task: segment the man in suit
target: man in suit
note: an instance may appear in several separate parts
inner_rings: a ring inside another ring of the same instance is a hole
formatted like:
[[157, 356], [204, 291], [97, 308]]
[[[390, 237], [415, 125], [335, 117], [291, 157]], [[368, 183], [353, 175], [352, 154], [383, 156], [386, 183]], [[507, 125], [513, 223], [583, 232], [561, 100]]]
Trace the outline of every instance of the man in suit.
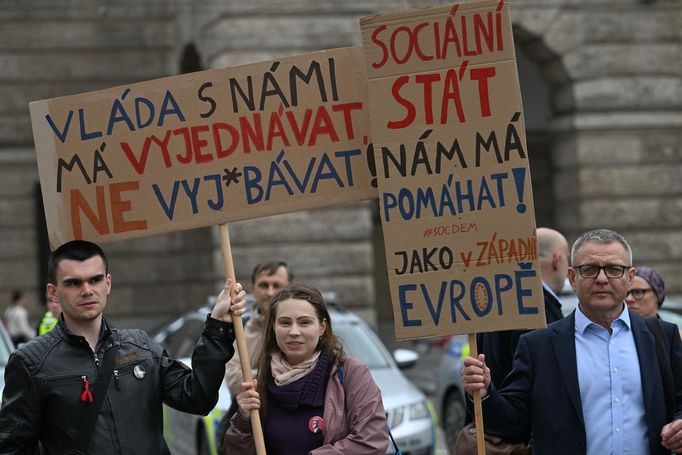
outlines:
[[491, 383], [490, 369], [485, 365], [485, 355], [465, 359], [462, 381], [467, 392], [481, 390], [485, 428], [502, 434], [531, 432], [534, 453], [567, 455], [642, 454], [661, 455], [682, 451], [682, 342], [675, 325], [661, 321], [665, 349], [673, 373], [676, 401], [672, 421], [668, 422], [662, 377], [658, 364], [654, 337], [649, 331], [645, 320], [627, 309], [624, 300], [635, 276], [630, 246], [622, 236], [610, 230], [600, 229], [584, 233], [573, 245], [568, 278], [579, 300], [576, 310], [569, 316], [545, 328], [521, 335], [511, 371], [500, 390]]
[[[561, 304], [557, 296], [563, 287], [567, 275], [569, 259], [569, 246], [565, 237], [555, 230], [547, 228], [538, 228], [536, 232], [541, 277], [545, 307], [545, 314], [547, 325], [562, 318]], [[485, 354], [487, 366], [491, 369], [492, 383], [499, 387], [503, 380], [511, 370], [513, 357], [517, 347], [520, 336], [527, 331], [521, 330], [506, 330], [508, 331], [489, 332], [477, 334], [477, 341], [479, 353]], [[526, 438], [511, 438], [504, 438], [518, 442]]]

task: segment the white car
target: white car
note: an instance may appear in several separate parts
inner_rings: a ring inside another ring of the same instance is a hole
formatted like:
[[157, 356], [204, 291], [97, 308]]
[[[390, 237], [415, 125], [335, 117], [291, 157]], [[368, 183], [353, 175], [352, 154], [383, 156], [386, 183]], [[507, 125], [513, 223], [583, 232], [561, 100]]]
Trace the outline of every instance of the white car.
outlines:
[[1, 320], [0, 322], [0, 397], [2, 397], [2, 393], [4, 388], [4, 375], [5, 367], [7, 363], [10, 353], [14, 350], [13, 344]]
[[[416, 352], [403, 349], [395, 350], [393, 359], [376, 335], [360, 317], [335, 305], [329, 305], [334, 331], [341, 340], [347, 355], [357, 358], [367, 364], [382, 393], [383, 403], [388, 415], [389, 426], [399, 448], [404, 455], [427, 455], [432, 453], [435, 445], [435, 418], [425, 395], [405, 377], [399, 368], [408, 368], [416, 363], [418, 356]], [[187, 414], [164, 406], [164, 435], [173, 455], [216, 454], [215, 434], [221, 417], [231, 405], [230, 393], [224, 382], [220, 387], [218, 405], [207, 417]], [[154, 332], [153, 339], [165, 347], [170, 355], [190, 365], [192, 352], [202, 330], [206, 316], [212, 307], [207, 305], [182, 316]], [[386, 454], [396, 453], [391, 443]], [[329, 295], [325, 293], [325, 300], [330, 301]]]

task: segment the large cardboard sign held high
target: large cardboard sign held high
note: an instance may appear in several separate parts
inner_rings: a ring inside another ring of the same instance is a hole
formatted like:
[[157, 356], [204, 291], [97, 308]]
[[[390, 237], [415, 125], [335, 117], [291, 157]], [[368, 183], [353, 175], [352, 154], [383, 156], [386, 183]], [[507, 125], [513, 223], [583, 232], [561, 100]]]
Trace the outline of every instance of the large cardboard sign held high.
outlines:
[[76, 237], [101, 242], [144, 236], [360, 200], [376, 197], [376, 189], [371, 187], [367, 153], [370, 143], [366, 106], [366, 83], [361, 47], [324, 51], [237, 67], [199, 72], [88, 93], [29, 103], [50, 242], [54, 247]]
[[368, 85], [370, 119], [379, 188], [379, 195], [397, 339], [402, 339], [545, 326], [545, 321], [535, 237], [535, 223], [522, 109], [508, 4], [503, 1], [483, 1], [372, 16], [361, 20]]

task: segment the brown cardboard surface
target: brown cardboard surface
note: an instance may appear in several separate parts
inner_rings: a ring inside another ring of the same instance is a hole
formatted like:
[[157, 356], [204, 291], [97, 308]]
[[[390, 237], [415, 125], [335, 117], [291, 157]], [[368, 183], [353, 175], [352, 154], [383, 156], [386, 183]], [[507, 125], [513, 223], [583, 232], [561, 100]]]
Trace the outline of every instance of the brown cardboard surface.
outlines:
[[53, 247], [78, 237], [101, 243], [367, 199], [376, 196], [376, 189], [371, 187], [367, 153], [370, 141], [366, 107], [366, 85], [362, 49], [354, 46], [224, 69], [211, 70], [30, 103], [30, 109], [50, 242]]
[[397, 340], [404, 339], [545, 326], [544, 308], [535, 237], [535, 219], [524, 124], [508, 2], [482, 1], [373, 16], [361, 20], [368, 85], [370, 119], [379, 188], [379, 195]]

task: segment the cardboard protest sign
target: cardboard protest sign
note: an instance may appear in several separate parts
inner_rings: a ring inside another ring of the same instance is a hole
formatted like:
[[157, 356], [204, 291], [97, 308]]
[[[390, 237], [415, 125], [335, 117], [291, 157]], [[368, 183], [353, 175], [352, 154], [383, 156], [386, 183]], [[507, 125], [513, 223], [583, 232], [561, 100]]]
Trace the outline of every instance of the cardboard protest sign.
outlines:
[[125, 239], [367, 199], [377, 196], [371, 185], [366, 151], [370, 146], [367, 115], [364, 64], [361, 47], [331, 50], [225, 69], [210, 70], [77, 95], [29, 103], [50, 242], [54, 247], [77, 237], [100, 242]]
[[379, 196], [397, 338], [402, 339], [508, 329], [540, 327], [546, 325], [535, 238], [535, 222], [522, 108], [508, 4], [502, 1], [483, 1], [372, 16], [361, 20], [368, 85], [370, 119], [379, 188]]

